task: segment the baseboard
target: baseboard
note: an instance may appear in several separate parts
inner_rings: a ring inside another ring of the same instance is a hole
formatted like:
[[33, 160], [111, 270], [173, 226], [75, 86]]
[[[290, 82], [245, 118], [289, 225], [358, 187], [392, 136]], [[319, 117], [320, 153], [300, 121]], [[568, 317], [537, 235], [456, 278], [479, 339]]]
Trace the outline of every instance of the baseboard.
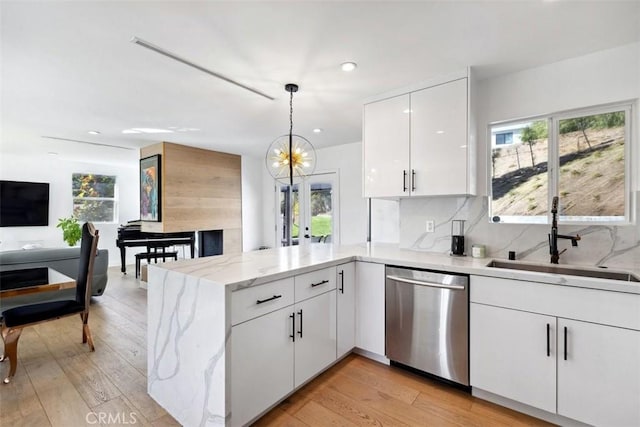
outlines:
[[375, 353], [356, 347], [353, 350], [353, 352], [362, 356], [386, 365], [390, 365], [390, 360], [385, 357], [385, 356]]
[[472, 395], [479, 398], [531, 416], [551, 423], [565, 427], [588, 427], [589, 425], [560, 415], [551, 413], [495, 394], [472, 386]]

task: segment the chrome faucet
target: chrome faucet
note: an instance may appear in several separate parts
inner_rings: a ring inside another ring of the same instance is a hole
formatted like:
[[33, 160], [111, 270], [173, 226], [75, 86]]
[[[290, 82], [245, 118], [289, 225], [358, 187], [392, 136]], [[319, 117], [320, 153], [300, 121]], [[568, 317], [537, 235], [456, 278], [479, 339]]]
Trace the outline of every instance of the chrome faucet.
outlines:
[[557, 242], [559, 238], [566, 239], [570, 239], [573, 247], [578, 247], [578, 242], [581, 238], [577, 233], [576, 236], [562, 235], [558, 234], [557, 217], [558, 202], [559, 200], [557, 196], [555, 196], [552, 201], [552, 222], [551, 233], [548, 235], [551, 259], [550, 262], [553, 264], [559, 264], [559, 256], [567, 250], [566, 248], [559, 252]]

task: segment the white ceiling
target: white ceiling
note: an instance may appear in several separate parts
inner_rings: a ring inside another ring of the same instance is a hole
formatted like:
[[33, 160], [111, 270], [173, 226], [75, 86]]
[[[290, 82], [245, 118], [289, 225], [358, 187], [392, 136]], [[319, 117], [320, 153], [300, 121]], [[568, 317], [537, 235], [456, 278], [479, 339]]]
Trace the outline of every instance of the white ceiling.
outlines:
[[[288, 132], [288, 95], [282, 86], [291, 81], [301, 86], [294, 98], [294, 133], [302, 134], [318, 147], [361, 141], [362, 100], [372, 96], [469, 66], [475, 67], [482, 79], [640, 40], [640, 1], [477, 1], [383, 2], [201, 2], [174, 1], [0, 2], [2, 151], [34, 150], [59, 152], [68, 157], [89, 155], [85, 144], [42, 138], [48, 136], [135, 148], [163, 140], [240, 154], [262, 155], [275, 137]], [[134, 35], [276, 98], [273, 102], [129, 42]], [[196, 128], [201, 130], [159, 135], [122, 135], [123, 128]], [[131, 157], [132, 150], [101, 148], [98, 161]], [[350, 74], [340, 70], [340, 64], [348, 59], [358, 63], [358, 69]], [[325, 129], [320, 135], [310, 132], [315, 126]], [[88, 130], [99, 130], [101, 135], [89, 135]]]

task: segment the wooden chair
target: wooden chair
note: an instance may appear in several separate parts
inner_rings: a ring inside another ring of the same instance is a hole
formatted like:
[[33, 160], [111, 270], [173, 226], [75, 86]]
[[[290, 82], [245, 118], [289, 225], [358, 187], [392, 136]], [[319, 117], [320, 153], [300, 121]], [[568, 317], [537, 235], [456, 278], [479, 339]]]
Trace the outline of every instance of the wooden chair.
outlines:
[[98, 232], [91, 223], [85, 223], [82, 228], [79, 268], [76, 283], [76, 300], [53, 301], [16, 307], [2, 312], [3, 321], [1, 332], [4, 343], [4, 354], [0, 359], [0, 361], [10, 360], [10, 372], [4, 380], [5, 385], [9, 383], [15, 374], [17, 366], [17, 347], [19, 338], [23, 328], [45, 322], [73, 315], [79, 314], [82, 321], [82, 342], [87, 343], [91, 351], [95, 350], [88, 323], [94, 261], [96, 256], [99, 237]]

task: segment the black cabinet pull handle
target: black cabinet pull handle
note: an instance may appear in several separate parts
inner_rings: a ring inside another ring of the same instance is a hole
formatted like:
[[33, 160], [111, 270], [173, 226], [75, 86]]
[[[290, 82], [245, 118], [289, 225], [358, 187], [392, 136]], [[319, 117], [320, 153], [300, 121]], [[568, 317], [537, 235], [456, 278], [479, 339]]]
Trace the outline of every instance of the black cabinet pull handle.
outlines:
[[564, 359], [566, 362], [567, 358], [567, 327], [564, 327]]
[[260, 304], [277, 299], [282, 297], [282, 295], [273, 295], [275, 296], [262, 300], [257, 300], [256, 304]]
[[312, 287], [314, 287], [319, 286], [324, 284], [329, 283], [329, 282], [330, 281], [325, 279], [320, 282], [316, 283], [312, 283], [311, 286]]
[[412, 169], [412, 176], [411, 180], [412, 184], [412, 191], [415, 191], [416, 189], [415, 179], [416, 173], [414, 169]]
[[339, 289], [342, 294], [344, 294], [344, 271], [342, 270], [338, 273], [340, 276], [341, 281], [341, 285], [340, 289]]
[[403, 170], [403, 192], [406, 192], [407, 190], [407, 171], [405, 170]]
[[292, 319], [292, 334], [288, 336], [293, 339], [292, 340], [294, 343], [295, 341], [295, 313], [293, 313], [288, 317]]
[[546, 325], [546, 330], [547, 348], [547, 357], [550, 357], [550, 325], [548, 322]]
[[300, 328], [298, 332], [301, 339], [303, 336], [303, 313], [302, 308], [298, 313], [300, 316]]

